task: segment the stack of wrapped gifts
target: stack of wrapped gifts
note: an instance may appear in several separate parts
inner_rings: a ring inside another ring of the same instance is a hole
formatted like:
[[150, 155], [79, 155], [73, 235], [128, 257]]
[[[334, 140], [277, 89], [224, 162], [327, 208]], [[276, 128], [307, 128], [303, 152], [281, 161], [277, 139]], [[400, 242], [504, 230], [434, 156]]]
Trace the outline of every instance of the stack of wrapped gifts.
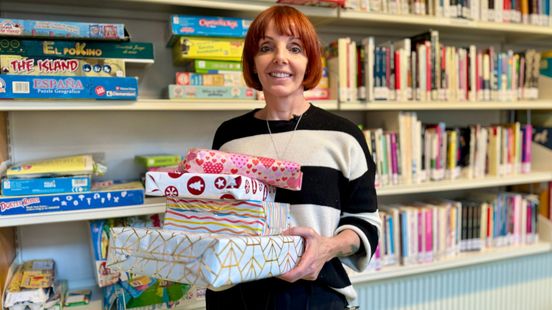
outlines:
[[297, 190], [301, 189], [302, 173], [298, 164], [274, 159], [202, 149], [191, 149], [176, 172], [150, 171], [146, 174], [146, 195], [167, 196], [167, 206], [162, 229], [134, 228], [112, 228], [107, 264], [113, 269], [214, 289], [243, 282], [280, 275], [290, 270], [296, 265], [303, 250], [303, 240], [297, 236], [281, 235], [289, 223], [289, 204], [275, 202], [275, 187]]

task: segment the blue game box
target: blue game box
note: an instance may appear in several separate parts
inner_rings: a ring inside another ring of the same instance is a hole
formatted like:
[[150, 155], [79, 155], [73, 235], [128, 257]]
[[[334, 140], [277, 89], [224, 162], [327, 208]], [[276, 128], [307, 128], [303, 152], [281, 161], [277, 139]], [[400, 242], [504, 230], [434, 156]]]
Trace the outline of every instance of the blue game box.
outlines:
[[0, 196], [0, 216], [31, 214], [36, 213], [79, 210], [88, 209], [96, 209], [116, 207], [132, 205], [139, 205], [144, 203], [144, 188], [140, 182], [131, 182], [112, 185], [104, 186], [89, 192], [60, 194], [19, 196], [16, 197]]
[[57, 177], [18, 179], [6, 179], [2, 180], [1, 185], [2, 195], [7, 196], [36, 195], [64, 193], [71, 193], [86, 192], [90, 191], [91, 185], [91, 177], [83, 175], [81, 176]]
[[246, 34], [252, 21], [253, 20], [245, 19], [224, 17], [202, 16], [171, 15], [170, 30], [170, 37], [168, 43], [169, 48], [173, 46], [178, 36], [198, 36], [221, 37], [238, 37], [243, 38]]
[[124, 24], [87, 23], [77, 22], [43, 21], [18, 19], [0, 18], [0, 36], [16, 36], [21, 37], [44, 38], [79, 39], [119, 40], [127, 40], [128, 38], [125, 34]]
[[0, 78], [0, 99], [87, 99], [110, 100], [136, 100], [138, 95], [138, 79], [135, 77], [95, 77], [73, 76], [34, 76], [2, 75]]

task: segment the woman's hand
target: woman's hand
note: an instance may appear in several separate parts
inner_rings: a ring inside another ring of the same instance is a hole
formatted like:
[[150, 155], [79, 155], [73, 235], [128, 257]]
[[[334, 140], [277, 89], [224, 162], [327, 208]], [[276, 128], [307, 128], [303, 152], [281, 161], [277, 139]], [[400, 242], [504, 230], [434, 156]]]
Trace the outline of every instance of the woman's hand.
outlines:
[[294, 235], [303, 237], [305, 246], [303, 254], [297, 266], [288, 272], [280, 276], [280, 279], [290, 282], [294, 282], [300, 279], [310, 280], [312, 281], [316, 280], [322, 267], [328, 261], [337, 256], [346, 256], [354, 254], [358, 249], [360, 245], [360, 239], [354, 231], [350, 230], [345, 230], [333, 237], [324, 237], [317, 233], [314, 229], [305, 227], [292, 227], [284, 232], [285, 235]]

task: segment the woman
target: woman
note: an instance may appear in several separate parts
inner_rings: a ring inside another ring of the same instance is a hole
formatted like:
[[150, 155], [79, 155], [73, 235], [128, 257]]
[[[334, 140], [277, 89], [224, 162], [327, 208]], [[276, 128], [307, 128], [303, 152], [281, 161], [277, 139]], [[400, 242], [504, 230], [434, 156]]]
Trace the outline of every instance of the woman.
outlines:
[[320, 45], [314, 28], [306, 16], [294, 8], [286, 6], [274, 6], [262, 12], [252, 23], [246, 37], [242, 62], [245, 80], [248, 86], [263, 91], [266, 103], [264, 107], [225, 122], [217, 130], [213, 144], [213, 149], [282, 159], [300, 163], [304, 174], [302, 191], [277, 190], [276, 201], [291, 203], [292, 226], [287, 234], [303, 236], [305, 243], [304, 254], [295, 268], [282, 276], [241, 284], [220, 292], [207, 291], [207, 309], [344, 309], [356, 294], [343, 267], [342, 262], [357, 270], [365, 269], [377, 245], [379, 221], [374, 183], [375, 168], [362, 133], [352, 122], [315, 107], [304, 99], [303, 92], [316, 86], [321, 77]]

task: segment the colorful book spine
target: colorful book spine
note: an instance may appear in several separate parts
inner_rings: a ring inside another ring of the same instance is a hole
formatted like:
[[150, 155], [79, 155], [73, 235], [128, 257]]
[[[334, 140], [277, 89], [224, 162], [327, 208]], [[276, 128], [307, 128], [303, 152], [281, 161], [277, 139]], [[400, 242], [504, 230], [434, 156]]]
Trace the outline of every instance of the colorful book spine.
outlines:
[[247, 87], [235, 87], [213, 86], [185, 86], [172, 84], [168, 86], [169, 99], [251, 99], [251, 100], [255, 99], [255, 90]]
[[0, 99], [86, 99], [109, 100], [136, 100], [138, 95], [138, 79], [134, 77], [85, 77], [73, 76], [69, 77], [65, 76], [24, 76], [4, 75], [0, 77]]
[[198, 16], [172, 15], [170, 21], [170, 37], [168, 43], [169, 47], [173, 46], [179, 35], [180, 36], [197, 36], [220, 37], [233, 37], [244, 38], [252, 20], [248, 19], [207, 16]]
[[154, 58], [154, 51], [152, 43], [135, 42], [113, 42], [91, 41], [68, 41], [58, 40], [54, 41], [48, 40], [25, 40], [14, 38], [0, 38], [0, 54], [7, 55], [16, 55], [28, 57], [45, 57], [68, 58], [112, 58], [123, 59], [127, 62], [153, 62]]
[[82, 59], [60, 58], [31, 58], [15, 55], [0, 55], [0, 74], [21, 75], [63, 76], [81, 76], [114, 77], [125, 77], [125, 62], [121, 59]]
[[177, 41], [173, 48], [173, 60], [175, 64], [180, 64], [184, 62], [188, 59], [205, 59], [214, 60], [237, 61], [241, 61], [244, 43], [244, 39], [238, 38], [221, 38], [199, 37], [180, 37]]
[[43, 178], [21, 179], [4, 179], [1, 183], [2, 195], [7, 196], [36, 195], [46, 194], [86, 192], [91, 190], [91, 180], [90, 176], [73, 176], [71, 177], [59, 177]]
[[11, 36], [39, 38], [86, 39], [113, 40], [124, 40], [129, 39], [125, 34], [124, 24], [98, 23], [67, 22], [51, 21], [42, 21], [34, 20], [14, 19], [0, 18], [0, 36]]

